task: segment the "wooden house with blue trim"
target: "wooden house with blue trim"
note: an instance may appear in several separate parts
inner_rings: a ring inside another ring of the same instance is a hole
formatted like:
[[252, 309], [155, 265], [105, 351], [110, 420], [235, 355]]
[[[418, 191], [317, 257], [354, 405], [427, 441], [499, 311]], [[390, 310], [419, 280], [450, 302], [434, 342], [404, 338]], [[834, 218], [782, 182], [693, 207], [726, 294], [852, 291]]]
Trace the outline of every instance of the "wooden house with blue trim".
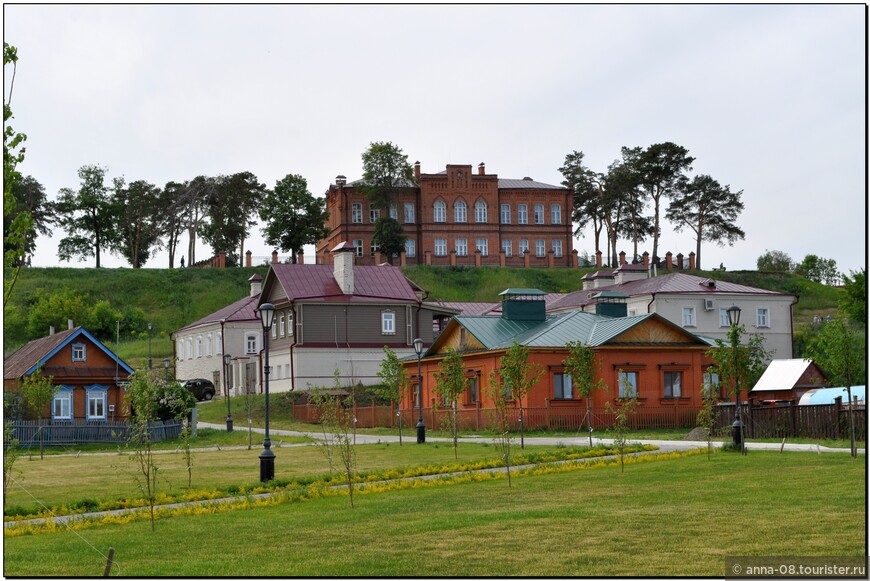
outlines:
[[43, 376], [52, 378], [52, 384], [59, 386], [52, 402], [42, 414], [42, 418], [51, 418], [52, 423], [78, 421], [97, 422], [126, 418], [128, 414], [124, 401], [125, 385], [134, 370], [84, 328], [79, 326], [29, 342], [7, 358], [4, 364], [4, 390], [18, 392], [25, 378], [40, 369]]

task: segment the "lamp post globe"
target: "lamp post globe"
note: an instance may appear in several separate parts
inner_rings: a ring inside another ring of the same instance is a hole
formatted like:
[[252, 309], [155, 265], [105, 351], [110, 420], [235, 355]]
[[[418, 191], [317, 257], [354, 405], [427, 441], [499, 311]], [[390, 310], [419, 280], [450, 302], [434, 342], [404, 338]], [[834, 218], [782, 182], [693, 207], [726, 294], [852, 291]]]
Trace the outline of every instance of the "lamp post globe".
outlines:
[[170, 378], [169, 373], [170, 364], [170, 360], [168, 357], [163, 359], [163, 364], [165, 371], [165, 378], [168, 384]]
[[744, 450], [744, 427], [741, 420], [740, 407], [740, 397], [739, 370], [737, 366], [739, 342], [737, 327], [740, 319], [741, 309], [734, 304], [726, 310], [731, 328], [732, 358], [732, 367], [734, 376], [735, 390], [735, 420], [732, 426], [732, 438], [735, 448], [743, 453]]
[[223, 375], [224, 377], [225, 391], [227, 403], [227, 416], [226, 420], [227, 432], [233, 432], [233, 419], [231, 413], [229, 372], [231, 364], [232, 358], [230, 354], [224, 354], [223, 359], [224, 366]]
[[265, 435], [263, 444], [264, 450], [259, 456], [260, 462], [260, 481], [263, 482], [274, 480], [274, 468], [275, 456], [271, 449], [271, 442], [269, 432], [269, 385], [270, 377], [269, 354], [269, 340], [271, 328], [274, 322], [275, 314], [275, 308], [273, 304], [269, 303], [264, 303], [259, 308], [263, 330], [264, 348], [264, 381], [265, 403]]
[[425, 426], [423, 418], [422, 381], [422, 370], [421, 361], [424, 343], [419, 337], [413, 341], [413, 345], [418, 361], [418, 386], [417, 390], [419, 411], [419, 415], [418, 422], [416, 426], [417, 432], [417, 444], [425, 443]]

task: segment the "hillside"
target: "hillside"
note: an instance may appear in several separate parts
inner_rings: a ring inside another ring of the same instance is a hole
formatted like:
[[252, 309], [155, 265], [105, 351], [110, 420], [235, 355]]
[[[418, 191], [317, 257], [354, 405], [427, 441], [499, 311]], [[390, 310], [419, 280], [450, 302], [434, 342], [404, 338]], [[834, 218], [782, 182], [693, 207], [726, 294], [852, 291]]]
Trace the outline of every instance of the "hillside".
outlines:
[[[153, 322], [152, 356], [158, 363], [173, 352], [168, 336], [170, 332], [247, 295], [249, 291], [248, 278], [255, 273], [265, 276], [268, 267], [252, 268], [208, 269], [146, 269], [34, 268], [22, 270], [11, 300], [4, 313], [4, 354], [9, 354], [28, 340], [46, 334], [50, 323], [60, 330], [66, 328], [66, 319], [71, 316], [76, 324], [86, 323], [102, 329], [103, 340], [134, 367], [141, 365], [148, 357], [147, 321]], [[462, 301], [497, 301], [499, 292], [511, 287], [537, 288], [547, 292], [568, 292], [579, 289], [581, 277], [593, 269], [515, 269], [413, 266], [403, 269], [407, 276], [429, 291], [429, 300]], [[799, 295], [799, 301], [795, 307], [795, 327], [808, 326], [814, 315], [835, 314], [842, 290], [809, 281], [797, 275], [748, 271], [731, 272], [700, 272], [698, 274], [752, 286]], [[64, 307], [52, 307], [44, 297], [64, 291], [69, 295], [83, 297], [78, 304], [92, 305], [102, 300], [113, 308], [99, 320], [83, 321], [81, 316], [60, 312]], [[117, 318], [130, 322], [121, 333], [120, 344], [114, 344]], [[33, 316], [36, 310], [40, 311], [40, 317]]]

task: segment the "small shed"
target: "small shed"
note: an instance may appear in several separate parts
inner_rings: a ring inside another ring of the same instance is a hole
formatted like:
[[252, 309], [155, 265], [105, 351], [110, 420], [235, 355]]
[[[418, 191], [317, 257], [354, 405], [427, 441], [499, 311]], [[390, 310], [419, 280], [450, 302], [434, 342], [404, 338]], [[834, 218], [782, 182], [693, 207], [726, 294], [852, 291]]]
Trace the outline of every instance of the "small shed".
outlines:
[[773, 359], [750, 392], [750, 397], [767, 401], [798, 401], [808, 391], [828, 385], [828, 379], [824, 372], [810, 359]]
[[[846, 387], [833, 387], [827, 388], [812, 389], [804, 393], [799, 402], [799, 405], [816, 405], [833, 404], [837, 397], [841, 397], [843, 404], [847, 403], [849, 392]], [[851, 386], [850, 390], [853, 399], [857, 396], [859, 405], [865, 404], [866, 398], [866, 386]]]

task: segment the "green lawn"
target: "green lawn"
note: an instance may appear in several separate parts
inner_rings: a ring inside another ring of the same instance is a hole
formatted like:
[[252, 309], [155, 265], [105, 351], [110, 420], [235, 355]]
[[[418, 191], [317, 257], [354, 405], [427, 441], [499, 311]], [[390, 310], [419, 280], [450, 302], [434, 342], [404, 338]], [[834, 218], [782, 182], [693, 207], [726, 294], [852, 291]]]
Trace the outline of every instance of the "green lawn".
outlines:
[[614, 467], [515, 478], [511, 489], [505, 479], [359, 495], [354, 510], [343, 496], [217, 514], [170, 518], [158, 521], [155, 533], [147, 521], [85, 529], [77, 534], [62, 532], [4, 539], [4, 574], [8, 576], [81, 576], [102, 574], [108, 547], [115, 547], [116, 573], [126, 576], [549, 576], [723, 576], [726, 555], [864, 555], [866, 539], [866, 479], [864, 463], [844, 455], [793, 453], [750, 453], [747, 457], [719, 452], [710, 462], [705, 455], [627, 466], [624, 474]]

